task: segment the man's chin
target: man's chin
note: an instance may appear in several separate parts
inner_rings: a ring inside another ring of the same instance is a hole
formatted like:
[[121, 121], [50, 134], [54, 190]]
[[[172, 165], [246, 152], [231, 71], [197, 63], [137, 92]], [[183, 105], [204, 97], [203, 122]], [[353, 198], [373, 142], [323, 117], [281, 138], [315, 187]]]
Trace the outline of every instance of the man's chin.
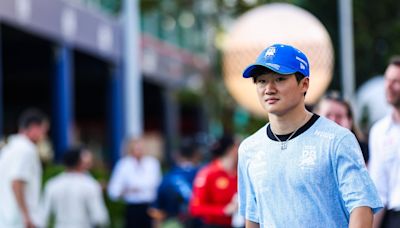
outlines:
[[388, 104], [389, 104], [394, 107], [398, 109], [400, 108], [400, 99], [395, 99], [387, 98], [387, 100]]

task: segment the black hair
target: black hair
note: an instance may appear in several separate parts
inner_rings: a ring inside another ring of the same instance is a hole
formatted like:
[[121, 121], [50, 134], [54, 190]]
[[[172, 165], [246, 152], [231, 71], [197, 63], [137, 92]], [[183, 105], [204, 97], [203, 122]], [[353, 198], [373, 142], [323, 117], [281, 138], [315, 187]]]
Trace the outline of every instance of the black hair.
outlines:
[[[270, 69], [265, 67], [257, 67], [253, 70], [253, 74], [252, 77], [254, 83], [256, 83], [257, 77], [261, 75], [267, 74], [273, 72], [275, 72]], [[305, 76], [303, 74], [299, 72], [294, 72], [295, 76], [298, 83], [300, 83], [301, 80], [305, 78]]]
[[234, 145], [235, 141], [234, 136], [230, 134], [225, 134], [217, 140], [212, 146], [211, 148], [211, 152], [214, 158], [217, 158], [222, 156], [226, 154], [228, 149], [232, 146]]
[[21, 129], [26, 129], [35, 124], [39, 125], [47, 121], [47, 117], [44, 113], [39, 110], [35, 108], [30, 108], [26, 110], [20, 115], [18, 123], [18, 127]]
[[190, 159], [192, 158], [199, 153], [200, 145], [201, 144], [197, 143], [195, 139], [189, 137], [182, 139], [179, 151], [180, 154], [183, 158]]
[[394, 55], [396, 56], [392, 56], [389, 61], [389, 65], [394, 65], [398, 67], [400, 67], [400, 56], [398, 55]]
[[[257, 77], [259, 76], [273, 72], [275, 72], [270, 69], [265, 67], [258, 67], [253, 70], [253, 72], [254, 72], [252, 77], [253, 81], [253, 83], [256, 83]], [[305, 78], [305, 77], [306, 76], [299, 72], [296, 72], [294, 73], [298, 84], [299, 84], [301, 80]], [[305, 96], [307, 92], [304, 92], [304, 96]]]
[[63, 157], [63, 161], [64, 165], [68, 168], [74, 168], [78, 166], [80, 162], [82, 153], [83, 153], [84, 149], [85, 148], [79, 147], [74, 147], [67, 149], [64, 153]]
[[298, 72], [295, 72], [295, 76], [298, 83], [300, 83], [301, 80], [305, 78], [305, 77], [302, 73]]

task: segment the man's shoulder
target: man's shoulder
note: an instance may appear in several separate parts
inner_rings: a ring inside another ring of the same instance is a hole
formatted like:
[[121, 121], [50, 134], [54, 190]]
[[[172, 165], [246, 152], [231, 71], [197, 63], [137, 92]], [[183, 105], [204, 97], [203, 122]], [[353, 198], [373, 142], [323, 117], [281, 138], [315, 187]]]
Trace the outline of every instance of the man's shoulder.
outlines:
[[25, 136], [21, 134], [18, 134], [11, 137], [10, 137], [9, 141], [5, 147], [4, 149], [6, 149], [16, 154], [23, 154], [24, 156], [28, 156], [30, 155], [32, 156], [37, 155], [38, 157], [36, 146]]
[[157, 165], [159, 164], [159, 160], [154, 156], [152, 155], [147, 155], [143, 157], [143, 159], [150, 163], [157, 164]]
[[45, 186], [46, 191], [54, 191], [57, 187], [61, 185], [61, 183], [65, 181], [65, 175], [64, 173], [60, 173], [55, 176], [51, 177], [46, 183]]
[[87, 173], [86, 174], [82, 174], [82, 177], [85, 182], [86, 182], [87, 186], [91, 188], [92, 189], [101, 189], [101, 186], [98, 180], [95, 179], [91, 174]]
[[387, 128], [391, 125], [392, 120], [390, 115], [388, 115], [380, 119], [373, 124], [371, 128], [371, 131], [381, 130], [385, 130]]
[[126, 168], [131, 166], [132, 164], [132, 160], [133, 158], [129, 157], [131, 156], [126, 155], [122, 157], [116, 162], [114, 169], [114, 170], [119, 169], [119, 170], [123, 169], [127, 169]]
[[7, 144], [2, 148], [1, 153], [1, 157], [2, 163], [7, 164], [7, 166], [15, 165], [14, 164], [14, 162], [18, 162], [22, 161], [28, 163], [37, 161], [37, 159], [39, 156], [33, 143], [23, 137], [18, 136], [20, 135], [16, 135], [11, 137]]
[[213, 172], [213, 169], [212, 162], [202, 167], [198, 172], [194, 180], [194, 181], [193, 185], [197, 187], [202, 187], [206, 184], [207, 180], [212, 172]]
[[341, 126], [333, 121], [328, 119], [325, 117], [319, 117], [318, 121], [315, 123], [315, 127], [311, 133], [315, 134], [316, 133], [319, 131], [329, 132], [334, 134], [336, 135], [349, 134], [350, 132], [348, 129]]
[[72, 174], [67, 172], [63, 172], [49, 179], [46, 185], [47, 188], [52, 190], [59, 189], [63, 189], [68, 185], [75, 182], [75, 184], [79, 185], [83, 187], [95, 187], [99, 186], [99, 184], [90, 174], [84, 173], [80, 173]]

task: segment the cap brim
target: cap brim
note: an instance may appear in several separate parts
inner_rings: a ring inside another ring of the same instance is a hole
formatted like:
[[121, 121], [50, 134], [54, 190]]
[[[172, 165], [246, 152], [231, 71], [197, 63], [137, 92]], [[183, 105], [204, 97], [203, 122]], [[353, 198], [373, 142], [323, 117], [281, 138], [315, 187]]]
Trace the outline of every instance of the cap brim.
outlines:
[[243, 77], [245, 78], [249, 78], [255, 76], [256, 76], [255, 72], [259, 72], [259, 69], [262, 68], [266, 68], [271, 70], [274, 72], [285, 75], [290, 74], [292, 74], [296, 72], [296, 70], [283, 66], [275, 67], [271, 65], [255, 64], [251, 64], [253, 65], [249, 65], [243, 72]]

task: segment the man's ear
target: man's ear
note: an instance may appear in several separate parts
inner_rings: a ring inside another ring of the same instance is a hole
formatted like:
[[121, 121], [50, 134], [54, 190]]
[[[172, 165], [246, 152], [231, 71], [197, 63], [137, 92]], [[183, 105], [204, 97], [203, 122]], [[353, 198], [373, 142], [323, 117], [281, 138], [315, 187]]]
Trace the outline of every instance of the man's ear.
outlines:
[[307, 92], [307, 91], [309, 87], [309, 79], [310, 78], [306, 77], [302, 79], [300, 83], [303, 91], [301, 92], [305, 92], [303, 93]]

